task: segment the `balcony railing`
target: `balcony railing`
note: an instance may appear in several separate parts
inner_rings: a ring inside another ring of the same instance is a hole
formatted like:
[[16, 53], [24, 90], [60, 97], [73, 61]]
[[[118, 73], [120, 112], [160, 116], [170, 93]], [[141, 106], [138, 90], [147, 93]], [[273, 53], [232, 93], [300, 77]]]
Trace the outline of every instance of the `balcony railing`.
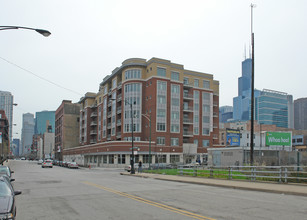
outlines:
[[97, 135], [97, 131], [96, 130], [92, 130], [91, 132], [90, 130], [90, 135]]
[[117, 138], [121, 138], [121, 132], [117, 132], [116, 137]]
[[91, 117], [97, 117], [97, 113], [96, 112], [92, 112], [90, 116]]
[[121, 106], [120, 108], [119, 106], [117, 109], [117, 114], [121, 114], [122, 110]]
[[183, 98], [186, 99], [193, 99], [193, 95], [191, 94], [189, 94], [183, 93]]
[[91, 138], [90, 143], [93, 144], [97, 143], [97, 140], [96, 139], [92, 139]]
[[183, 136], [193, 136], [193, 132], [191, 131], [183, 131]]
[[122, 125], [122, 121], [121, 120], [117, 120], [117, 126], [121, 126]]
[[193, 83], [187, 82], [189, 81], [184, 81], [183, 84], [184, 87], [193, 87]]
[[190, 111], [191, 112], [192, 111], [193, 113], [193, 107], [185, 107], [184, 106], [183, 111]]
[[97, 126], [97, 122], [96, 121], [92, 121], [90, 124], [90, 126]]
[[184, 124], [193, 124], [193, 120], [188, 118], [184, 118], [183, 121]]

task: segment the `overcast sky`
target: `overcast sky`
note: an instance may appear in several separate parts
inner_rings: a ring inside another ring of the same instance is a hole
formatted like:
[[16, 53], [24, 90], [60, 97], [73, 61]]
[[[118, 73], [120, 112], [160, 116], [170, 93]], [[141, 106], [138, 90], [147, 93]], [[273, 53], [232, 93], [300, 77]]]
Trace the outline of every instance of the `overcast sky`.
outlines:
[[[248, 57], [251, 31], [251, 3], [258, 5], [254, 10], [255, 55], [255, 88], [277, 90], [293, 95], [294, 99], [306, 97], [307, 67], [306, 55], [307, 25], [307, 0], [256, 0], [252, 1], [240, 0], [92, 0], [0, 0], [0, 25], [12, 25], [48, 29], [52, 34], [47, 38], [33, 31], [23, 30], [14, 30], [0, 31], [0, 90], [11, 92], [14, 96], [14, 102], [19, 104], [14, 109], [14, 133], [13, 138], [20, 137], [22, 124], [22, 113], [33, 113], [45, 110], [55, 111], [64, 99], [76, 102], [87, 92], [97, 92], [100, 82], [126, 59], [135, 57], [148, 59], [155, 57], [166, 59], [176, 63], [183, 64], [186, 69], [213, 74], [215, 80], [220, 81], [220, 106], [232, 105], [233, 97], [237, 96], [238, 79], [241, 75], [241, 63], [244, 59], [244, 48], [246, 44]], [[40, 79], [33, 74], [53, 82], [61, 87]]]

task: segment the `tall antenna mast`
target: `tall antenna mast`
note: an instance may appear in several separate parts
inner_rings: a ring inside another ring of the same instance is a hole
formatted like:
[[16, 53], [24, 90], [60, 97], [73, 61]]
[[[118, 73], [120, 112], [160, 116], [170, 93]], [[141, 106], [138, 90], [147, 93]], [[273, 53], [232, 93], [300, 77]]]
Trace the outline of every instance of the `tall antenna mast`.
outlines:
[[251, 126], [250, 145], [250, 165], [253, 166], [254, 162], [254, 156], [253, 158], [254, 150], [254, 42], [253, 23], [253, 8], [257, 6], [255, 4], [251, 4], [251, 36], [252, 54], [252, 70], [251, 89]]

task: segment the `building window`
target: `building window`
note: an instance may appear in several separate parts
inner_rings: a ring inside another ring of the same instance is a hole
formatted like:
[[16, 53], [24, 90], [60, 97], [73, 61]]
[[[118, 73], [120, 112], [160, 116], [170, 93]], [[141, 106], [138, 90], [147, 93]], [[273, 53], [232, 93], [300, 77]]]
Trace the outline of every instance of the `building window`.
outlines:
[[194, 139], [194, 145], [195, 143], [197, 147], [198, 145], [198, 139]]
[[112, 82], [112, 89], [115, 89], [117, 86], [117, 80], [115, 78]]
[[199, 87], [199, 80], [198, 79], [194, 79], [194, 87]]
[[126, 159], [125, 155], [118, 155], [118, 164], [125, 164], [126, 163]]
[[189, 78], [185, 77], [184, 78], [183, 84], [185, 85], [189, 85]]
[[157, 142], [157, 145], [165, 145], [165, 137], [157, 137], [157, 141], [156, 139]]
[[209, 129], [207, 128], [203, 128], [203, 135], [209, 135]]
[[158, 121], [157, 126], [157, 131], [166, 131], [166, 127], [165, 123], [159, 123]]
[[166, 69], [164, 68], [157, 67], [157, 76], [164, 77], [166, 77]]
[[208, 89], [210, 89], [210, 81], [204, 80], [203, 81], [203, 88]]
[[179, 146], [179, 138], [171, 138], [171, 146]]
[[178, 72], [177, 72], [171, 72], [171, 79], [174, 80], [179, 81], [179, 77], [180, 79], [179, 74]]
[[171, 132], [174, 133], [179, 133], [179, 125], [171, 125]]
[[209, 147], [210, 145], [210, 144], [209, 140], [203, 140], [202, 143], [203, 147]]
[[140, 79], [141, 77], [141, 70], [139, 69], [131, 69], [126, 71], [125, 72], [125, 79]]
[[175, 164], [175, 163], [179, 163], [180, 161], [180, 155], [170, 155], [170, 163]]

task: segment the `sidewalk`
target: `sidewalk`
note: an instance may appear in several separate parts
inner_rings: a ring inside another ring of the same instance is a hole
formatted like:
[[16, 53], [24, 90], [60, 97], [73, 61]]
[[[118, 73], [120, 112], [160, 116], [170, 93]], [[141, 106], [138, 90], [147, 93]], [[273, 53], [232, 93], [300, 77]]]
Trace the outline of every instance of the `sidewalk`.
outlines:
[[127, 172], [122, 172], [121, 175], [125, 175], [138, 177], [158, 179], [158, 180], [173, 181], [186, 183], [199, 184], [207, 185], [212, 186], [232, 188], [235, 189], [248, 190], [277, 193], [284, 194], [304, 196], [307, 196], [307, 185], [291, 183], [286, 184], [272, 183], [255, 182], [245, 181], [232, 180], [216, 179], [196, 177], [179, 176], [171, 175], [153, 174], [145, 173], [141, 173], [131, 174]]

